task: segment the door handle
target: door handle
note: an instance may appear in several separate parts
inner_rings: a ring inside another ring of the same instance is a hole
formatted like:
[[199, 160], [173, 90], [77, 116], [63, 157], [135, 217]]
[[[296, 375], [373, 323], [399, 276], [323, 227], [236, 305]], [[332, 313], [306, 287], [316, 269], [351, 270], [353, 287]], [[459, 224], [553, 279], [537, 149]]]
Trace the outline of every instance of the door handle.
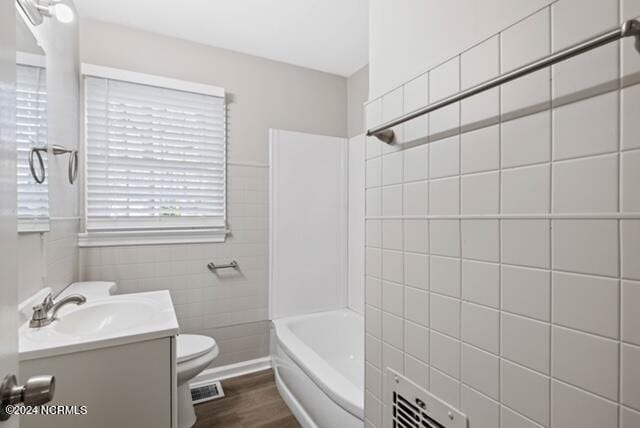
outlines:
[[6, 412], [7, 406], [21, 404], [28, 406], [39, 406], [48, 403], [53, 399], [55, 392], [55, 377], [48, 375], [42, 375], [29, 378], [23, 386], [18, 386], [16, 377], [13, 375], [7, 375], [0, 385], [0, 422], [9, 419], [11, 415]]

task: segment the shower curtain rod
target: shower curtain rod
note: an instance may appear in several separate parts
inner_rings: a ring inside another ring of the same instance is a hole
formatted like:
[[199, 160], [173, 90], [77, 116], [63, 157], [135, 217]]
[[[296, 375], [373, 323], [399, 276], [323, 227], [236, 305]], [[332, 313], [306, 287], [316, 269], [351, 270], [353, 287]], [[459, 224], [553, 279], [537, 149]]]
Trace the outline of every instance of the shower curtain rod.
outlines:
[[375, 136], [384, 143], [391, 144], [395, 143], [395, 132], [390, 128], [442, 108], [457, 102], [537, 71], [544, 68], [620, 39], [632, 36], [636, 36], [636, 48], [640, 53], [640, 20], [628, 20], [620, 27], [597, 36], [530, 63], [465, 90], [424, 107], [412, 111], [378, 126], [368, 129], [367, 136]]

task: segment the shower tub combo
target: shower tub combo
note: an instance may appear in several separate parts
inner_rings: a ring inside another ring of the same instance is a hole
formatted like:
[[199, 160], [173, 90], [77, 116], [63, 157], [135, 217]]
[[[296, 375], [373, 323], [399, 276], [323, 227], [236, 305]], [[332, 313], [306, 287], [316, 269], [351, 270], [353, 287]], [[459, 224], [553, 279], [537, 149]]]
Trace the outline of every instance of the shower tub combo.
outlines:
[[279, 392], [298, 420], [306, 428], [325, 427], [362, 428], [364, 417], [364, 324], [362, 316], [348, 309], [342, 309], [274, 320], [274, 348], [273, 353], [276, 381]]

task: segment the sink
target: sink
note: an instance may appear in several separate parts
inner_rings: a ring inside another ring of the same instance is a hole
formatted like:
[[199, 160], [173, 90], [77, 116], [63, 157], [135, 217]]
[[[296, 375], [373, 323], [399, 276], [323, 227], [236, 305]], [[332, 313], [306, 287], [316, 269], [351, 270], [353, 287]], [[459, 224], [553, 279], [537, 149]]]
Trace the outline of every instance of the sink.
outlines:
[[81, 305], [76, 310], [65, 313], [50, 325], [52, 330], [61, 334], [83, 337], [119, 332], [128, 330], [140, 323], [146, 323], [153, 319], [156, 310], [154, 305], [144, 301], [107, 301]]
[[160, 337], [175, 336], [179, 331], [173, 305], [168, 291], [152, 292], [109, 296], [93, 299], [89, 297], [87, 303], [80, 305], [66, 305], [57, 313], [57, 319], [50, 324], [40, 328], [30, 328], [28, 321], [19, 328], [19, 352], [21, 360], [40, 358], [146, 340]]

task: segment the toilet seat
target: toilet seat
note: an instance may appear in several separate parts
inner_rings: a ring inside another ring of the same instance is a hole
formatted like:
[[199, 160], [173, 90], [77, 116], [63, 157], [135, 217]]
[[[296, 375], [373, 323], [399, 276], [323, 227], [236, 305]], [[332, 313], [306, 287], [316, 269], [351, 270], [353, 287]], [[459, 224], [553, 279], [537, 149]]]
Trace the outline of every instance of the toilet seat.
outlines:
[[183, 363], [195, 359], [208, 353], [218, 346], [212, 337], [198, 335], [182, 334], [177, 337], [177, 363]]

